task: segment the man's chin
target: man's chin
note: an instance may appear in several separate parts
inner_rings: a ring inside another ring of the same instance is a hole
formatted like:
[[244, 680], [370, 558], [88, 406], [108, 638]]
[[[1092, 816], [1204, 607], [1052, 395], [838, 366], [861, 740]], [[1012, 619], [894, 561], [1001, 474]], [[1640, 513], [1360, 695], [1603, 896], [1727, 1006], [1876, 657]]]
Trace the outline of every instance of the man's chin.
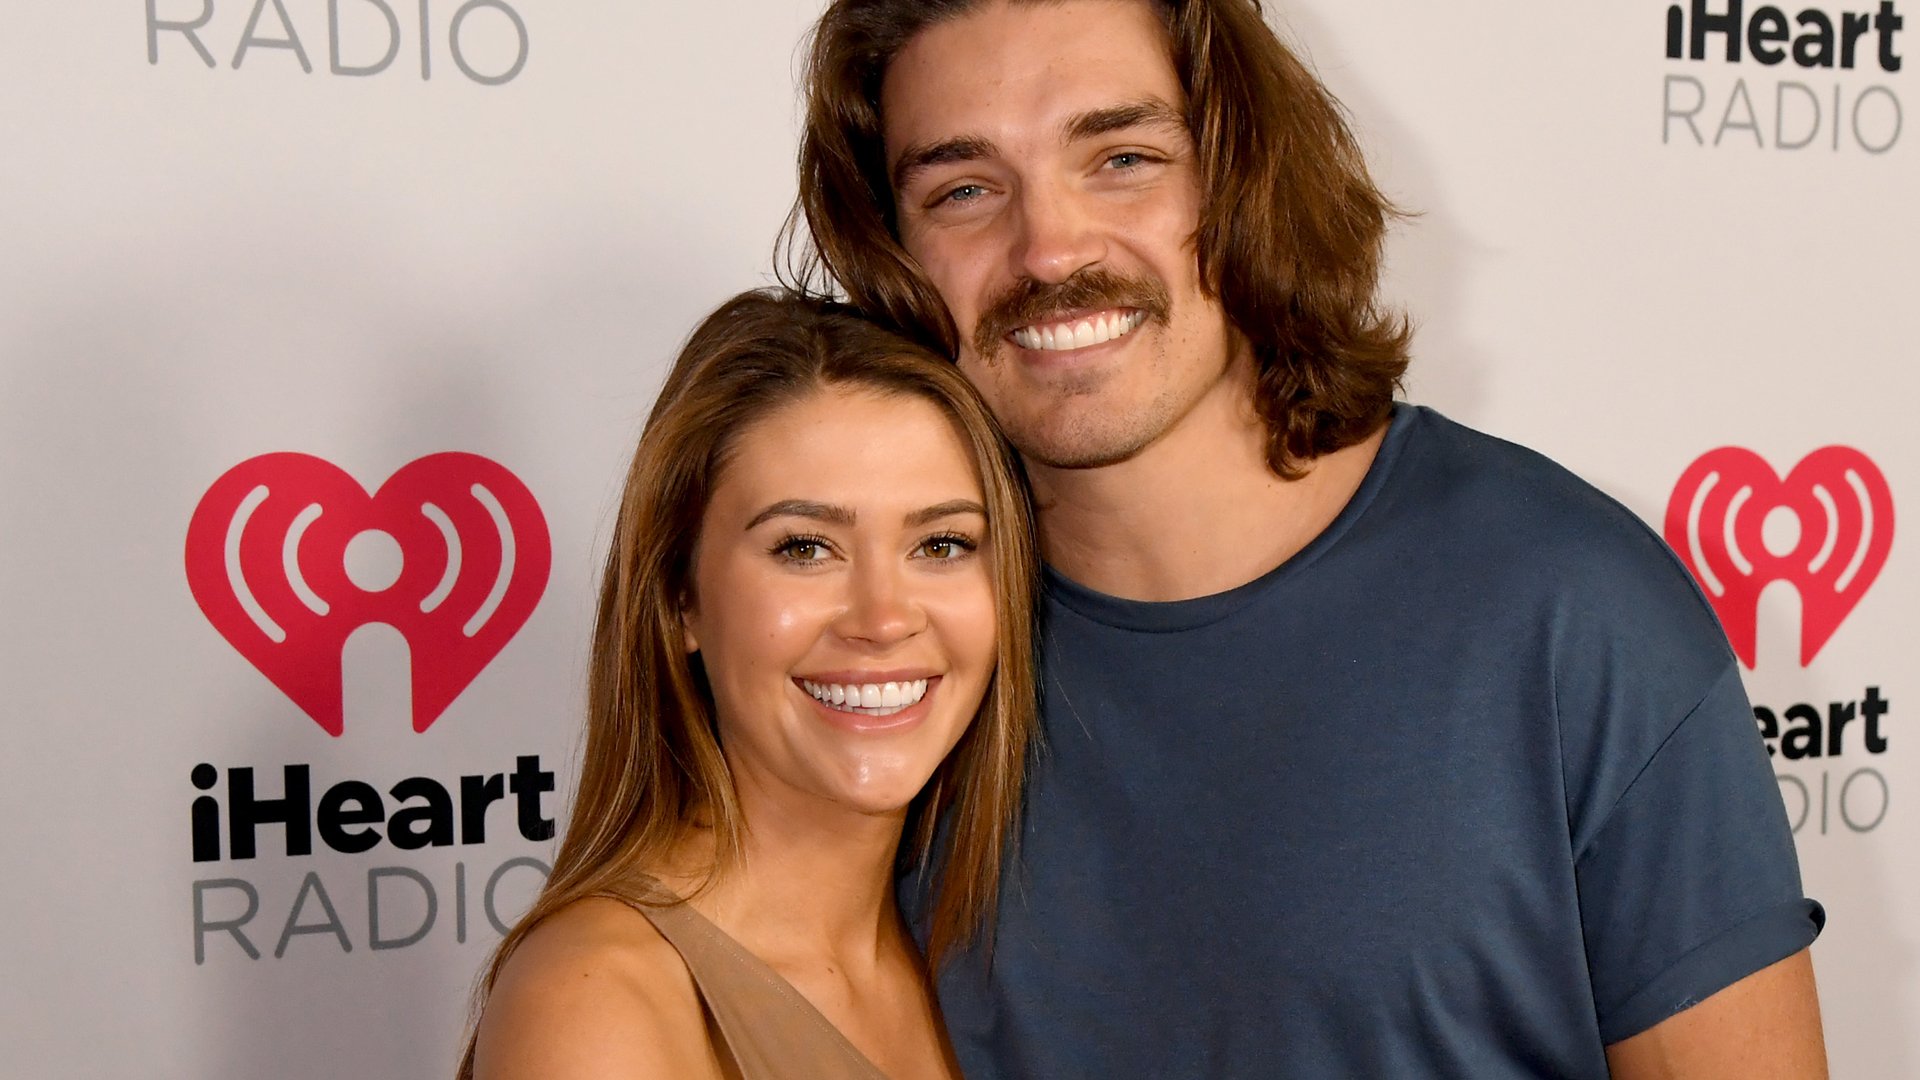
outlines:
[[1155, 440], [1151, 425], [1122, 425], [1094, 423], [1068, 415], [1057, 409], [1030, 415], [1016, 425], [1003, 422], [1010, 440], [1028, 464], [1056, 470], [1081, 470], [1096, 469], [1124, 463], [1144, 451]]

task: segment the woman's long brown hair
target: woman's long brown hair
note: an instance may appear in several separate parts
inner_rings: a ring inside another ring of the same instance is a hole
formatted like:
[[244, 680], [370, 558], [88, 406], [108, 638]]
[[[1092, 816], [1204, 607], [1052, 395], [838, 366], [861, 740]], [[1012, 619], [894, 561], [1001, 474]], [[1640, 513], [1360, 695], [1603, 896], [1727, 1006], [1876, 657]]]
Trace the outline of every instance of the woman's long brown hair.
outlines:
[[[739, 295], [708, 316], [685, 344], [649, 417], [627, 475], [603, 577], [591, 652], [586, 743], [572, 813], [549, 880], [531, 907], [499, 944], [476, 991], [475, 1024], [503, 966], [533, 927], [571, 902], [597, 894], [632, 891], [635, 877], [664, 859], [692, 818], [712, 827], [715, 875], [737, 866], [746, 829], [716, 731], [712, 695], [684, 647], [681, 601], [691, 593], [692, 556], [704, 511], [741, 434], [764, 416], [834, 386], [929, 400], [948, 415], [970, 449], [985, 496], [997, 625], [997, 667], [973, 722], [909, 810], [902, 859], [939, 867], [929, 917], [929, 962], [935, 967], [986, 924], [992, 913], [1034, 734], [1036, 695], [1032, 612], [1038, 565], [1028, 498], [1017, 460], [968, 382], [952, 366], [836, 304], [770, 290]], [[470, 1033], [458, 1076], [472, 1076], [474, 1039]]]
[[[1169, 29], [1173, 62], [1187, 98], [1188, 124], [1196, 146], [1206, 199], [1195, 237], [1201, 279], [1251, 345], [1257, 366], [1256, 406], [1267, 425], [1269, 466], [1281, 477], [1297, 477], [1311, 459], [1361, 441], [1385, 422], [1407, 366], [1411, 332], [1403, 316], [1380, 309], [1376, 299], [1386, 225], [1398, 213], [1373, 183], [1338, 102], [1264, 22], [1259, 0], [1142, 0], [1155, 4]], [[879, 100], [887, 65], [920, 30], [978, 8], [983, 0], [833, 0], [815, 28], [806, 73], [807, 109], [799, 155], [799, 192], [781, 239], [781, 275], [795, 288], [824, 295], [837, 292], [893, 328], [953, 356], [959, 337], [939, 294], [898, 240]]]

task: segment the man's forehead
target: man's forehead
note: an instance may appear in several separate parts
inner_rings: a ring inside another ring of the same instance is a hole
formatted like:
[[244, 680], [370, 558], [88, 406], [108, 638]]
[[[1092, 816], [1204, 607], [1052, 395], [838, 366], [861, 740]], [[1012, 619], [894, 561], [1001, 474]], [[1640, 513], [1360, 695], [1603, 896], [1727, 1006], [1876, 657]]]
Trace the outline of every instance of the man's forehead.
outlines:
[[1185, 106], [1172, 60], [1169, 34], [1155, 4], [1147, 0], [1064, 0], [1042, 3], [1009, 3], [1002, 0], [932, 25], [917, 35], [893, 58], [882, 85], [881, 110], [889, 159], [895, 159], [906, 147], [956, 139], [1056, 141], [1087, 133], [1073, 126], [1091, 112], [1159, 103], [1177, 112]]

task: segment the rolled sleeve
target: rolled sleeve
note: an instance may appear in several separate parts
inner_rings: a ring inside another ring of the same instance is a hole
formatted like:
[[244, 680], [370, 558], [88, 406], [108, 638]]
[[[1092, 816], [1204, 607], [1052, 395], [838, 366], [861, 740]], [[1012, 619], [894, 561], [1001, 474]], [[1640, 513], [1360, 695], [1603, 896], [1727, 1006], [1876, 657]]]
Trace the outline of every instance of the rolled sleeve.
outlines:
[[1782, 800], [1735, 667], [1730, 666], [1629, 785], [1575, 865], [1583, 929], [1602, 1041], [1609, 1044], [1635, 1035], [1813, 942], [1825, 922], [1821, 905], [1805, 897]]

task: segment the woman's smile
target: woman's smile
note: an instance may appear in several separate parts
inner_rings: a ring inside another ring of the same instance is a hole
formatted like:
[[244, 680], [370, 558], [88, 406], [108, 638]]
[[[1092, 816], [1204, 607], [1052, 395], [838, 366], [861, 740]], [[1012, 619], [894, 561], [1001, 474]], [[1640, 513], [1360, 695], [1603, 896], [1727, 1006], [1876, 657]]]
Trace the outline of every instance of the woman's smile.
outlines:
[[828, 722], [855, 732], [893, 732], [920, 722], [928, 713], [941, 676], [891, 673], [840, 675], [815, 679], [795, 678], [794, 682], [811, 700]]

